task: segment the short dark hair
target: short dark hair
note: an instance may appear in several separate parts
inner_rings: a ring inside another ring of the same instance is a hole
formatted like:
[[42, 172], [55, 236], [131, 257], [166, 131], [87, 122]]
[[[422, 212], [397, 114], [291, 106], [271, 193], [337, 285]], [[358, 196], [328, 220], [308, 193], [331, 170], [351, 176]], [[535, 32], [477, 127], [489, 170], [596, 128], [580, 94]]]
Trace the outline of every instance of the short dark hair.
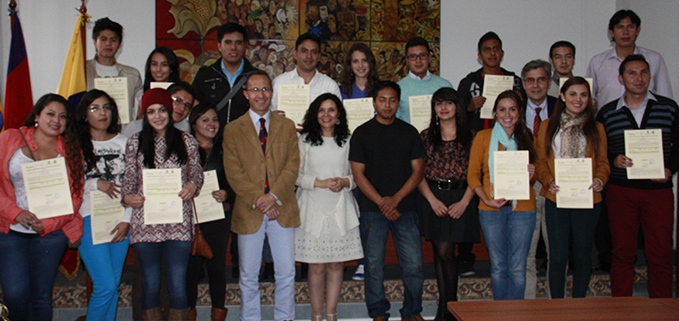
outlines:
[[613, 15], [609, 21], [609, 30], [613, 32], [615, 25], [619, 24], [622, 20], [626, 18], [630, 18], [631, 22], [637, 26], [638, 27], [640, 26], [641, 22], [640, 18], [634, 11], [630, 10], [619, 10]]
[[405, 48], [405, 53], [407, 54], [409, 48], [412, 47], [419, 46], [423, 46], [428, 50], [426, 51], [431, 52], [431, 50], [427, 41], [427, 40], [421, 37], [414, 37], [407, 41]]
[[221, 42], [225, 34], [229, 34], [232, 33], [237, 32], [241, 34], [246, 45], [249, 40], [248, 30], [240, 24], [231, 22], [224, 24], [218, 28], [217, 33], [217, 38], [218, 42]]
[[553, 53], [555, 49], [562, 47], [567, 47], [573, 50], [573, 54], [575, 57], [576, 50], [575, 46], [570, 42], [565, 40], [561, 40], [556, 42], [550, 47], [549, 56], [551, 58], [553, 58]]
[[478, 53], [480, 54], [482, 50], [483, 43], [489, 40], [497, 40], [500, 44], [501, 49], [502, 47], [502, 42], [498, 35], [494, 32], [493, 31], [489, 31], [480, 38], [477, 47]]
[[552, 73], [551, 66], [548, 62], [541, 59], [536, 59], [526, 63], [522, 69], [521, 74], [521, 80], [525, 80], [526, 75], [529, 71], [542, 68], [546, 73], [548, 77], [550, 77]]
[[372, 97], [374, 101], [376, 99], [378, 94], [382, 89], [389, 88], [393, 89], [397, 94], [397, 98], [400, 100], [401, 93], [401, 89], [399, 85], [396, 83], [392, 81], [380, 81], [375, 84], [370, 93], [370, 97]]
[[650, 67], [647, 61], [643, 55], [637, 54], [633, 54], [628, 56], [627, 56], [620, 65], [619, 70], [619, 75], [623, 75], [626, 69], [626, 65], [631, 62], [638, 61], [644, 62], [649, 69], [651, 68]]
[[122, 43], [123, 37], [123, 26], [118, 23], [111, 20], [107, 17], [99, 19], [95, 22], [92, 33], [92, 40], [96, 40], [101, 31], [110, 30], [115, 33], [118, 38]]
[[272, 85], [272, 81], [268, 73], [264, 71], [259, 69], [256, 69], [249, 72], [245, 75], [246, 79], [246, 80], [243, 85], [243, 90], [247, 89], [247, 84], [252, 76], [259, 75], [265, 76], [269, 81], [270, 85]]
[[309, 33], [304, 33], [298, 37], [295, 43], [295, 49], [297, 49], [304, 41], [309, 40], [316, 42], [320, 50], [322, 41], [319, 37], [313, 34]]
[[179, 91], [183, 90], [190, 94], [194, 99], [195, 101], [196, 96], [192, 86], [187, 82], [183, 81], [177, 81], [168, 87], [167, 90], [170, 94], [170, 95], [174, 94]]

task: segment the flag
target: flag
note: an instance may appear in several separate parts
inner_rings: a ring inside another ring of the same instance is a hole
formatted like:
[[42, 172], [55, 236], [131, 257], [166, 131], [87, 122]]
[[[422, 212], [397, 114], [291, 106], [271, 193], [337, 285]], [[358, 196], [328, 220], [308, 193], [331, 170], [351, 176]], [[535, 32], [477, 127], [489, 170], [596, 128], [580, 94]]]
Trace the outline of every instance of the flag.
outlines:
[[5, 93], [4, 122], [4, 129], [14, 128], [18, 128], [23, 124], [33, 107], [31, 84], [27, 54], [21, 25], [16, 11], [9, 9], [12, 18], [11, 39], [8, 69]]
[[85, 26], [86, 16], [81, 13], [78, 17], [73, 35], [70, 44], [61, 79], [57, 93], [67, 99], [74, 110], [87, 90], [85, 56]]

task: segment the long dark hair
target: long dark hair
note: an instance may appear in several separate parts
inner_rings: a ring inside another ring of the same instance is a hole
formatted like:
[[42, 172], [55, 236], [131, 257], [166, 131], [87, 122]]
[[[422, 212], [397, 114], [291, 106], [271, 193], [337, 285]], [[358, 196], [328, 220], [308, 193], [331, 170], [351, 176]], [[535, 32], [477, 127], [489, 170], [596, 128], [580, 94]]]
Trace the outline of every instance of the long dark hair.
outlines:
[[[582, 85], [586, 87], [589, 99], [586, 107], [584, 111], [586, 119], [582, 126], [582, 128], [587, 140], [591, 141], [595, 156], [598, 157], [598, 150], [600, 138], [599, 133], [596, 127], [596, 123], [594, 117], [595, 112], [591, 95], [589, 83], [583, 77], [572, 77], [567, 80], [561, 88], [560, 93], [565, 96], [568, 90], [571, 87], [575, 85]], [[559, 97], [552, 115], [549, 119], [545, 140], [545, 147], [548, 157], [552, 151], [552, 147], [553, 139], [560, 126], [561, 115], [566, 111], [566, 107], [565, 103], [561, 97]]]
[[87, 120], [87, 116], [89, 113], [89, 106], [98, 98], [103, 97], [107, 100], [111, 107], [111, 118], [110, 123], [106, 130], [107, 133], [116, 134], [120, 132], [121, 127], [119, 123], [119, 112], [115, 100], [110, 97], [106, 92], [96, 89], [92, 89], [83, 96], [75, 111], [75, 120], [74, 124], [85, 164], [85, 172], [88, 172], [90, 169], [95, 167], [95, 163], [96, 161], [93, 149], [93, 145], [91, 139], [90, 126]]
[[310, 142], [312, 146], [320, 146], [323, 142], [320, 124], [318, 122], [318, 115], [321, 104], [327, 100], [332, 100], [336, 105], [339, 113], [338, 117], [339, 123], [335, 125], [334, 134], [334, 138], [337, 145], [341, 147], [347, 140], [350, 134], [347, 122], [346, 112], [340, 99], [332, 93], [325, 93], [314, 100], [306, 112], [303, 121], [301, 134], [308, 134], [304, 142]]
[[435, 110], [436, 103], [441, 102], [452, 102], [455, 106], [456, 137], [455, 141], [459, 142], [467, 151], [471, 147], [472, 137], [472, 133], [468, 124], [466, 112], [463, 108], [461, 101], [457, 92], [452, 88], [448, 87], [444, 87], [437, 90], [433, 95], [431, 101], [431, 117], [429, 127], [429, 138], [435, 150], [439, 148], [443, 143], [440, 126], [437, 123], [437, 118]]
[[61, 96], [56, 94], [51, 93], [44, 95], [38, 100], [22, 126], [32, 127], [36, 125], [35, 118], [43, 111], [45, 107], [53, 102], [61, 103], [64, 106], [66, 111], [67, 121], [64, 132], [62, 134], [66, 151], [65, 160], [70, 172], [70, 184], [72, 192], [76, 191], [81, 192], [84, 184], [84, 175], [83, 164], [77, 137], [73, 124], [74, 122], [73, 112], [68, 101]]
[[366, 93], [370, 92], [371, 88], [380, 80], [378, 74], [376, 60], [370, 48], [365, 43], [356, 43], [350, 48], [349, 52], [345, 57], [344, 66], [340, 81], [342, 92], [348, 97], [352, 97], [353, 85], [355, 81], [355, 76], [351, 67], [352, 58], [352, 54], [356, 51], [362, 52], [366, 57], [369, 64], [369, 72], [367, 76], [368, 80], [366, 86]]
[[160, 53], [166, 57], [170, 71], [168, 81], [173, 83], [181, 80], [179, 74], [179, 63], [177, 57], [172, 50], [166, 47], [161, 46], [157, 46], [150, 54], [147, 59], [145, 67], [145, 71], [143, 89], [145, 91], [150, 89], [150, 83], [154, 81], [154, 79], [150, 70], [152, 60], [152, 56], [156, 53]]
[[[164, 137], [167, 145], [166, 152], [164, 156], [165, 160], [169, 159], [173, 153], [176, 155], [180, 164], [186, 164], [188, 157], [188, 155], [185, 144], [183, 134], [180, 130], [174, 127], [174, 123], [172, 119], [170, 109], [164, 106], [160, 109], [168, 113], [168, 122]], [[154, 140], [155, 136], [154, 129], [150, 126], [146, 113], [144, 113], [142, 130], [139, 134], [139, 148], [136, 153], [142, 152], [144, 157], [144, 165], [148, 168], [155, 168], [154, 160], [155, 154], [155, 147]]]
[[[189, 117], [189, 122], [191, 129], [191, 134], [195, 137], [196, 135], [194, 126], [196, 125], [197, 120], [209, 110], [213, 110], [217, 114], [216, 108], [212, 103], [207, 102], [205, 103], [201, 103], [192, 108]], [[213, 151], [215, 147], [221, 148], [222, 127], [218, 125], [217, 133], [213, 141]], [[203, 148], [199, 148], [199, 152], [201, 161], [201, 164], [205, 164], [208, 156], [206, 152]]]
[[518, 94], [511, 90], [507, 90], [500, 94], [495, 101], [493, 109], [493, 113], [496, 119], [495, 120], [497, 123], [497, 108], [500, 101], [507, 98], [512, 99], [518, 107], [519, 115], [514, 131], [514, 138], [517, 144], [517, 150], [525, 150], [529, 151], [529, 157], [530, 163], [534, 163], [536, 155], [533, 143], [533, 136], [527, 126], [523, 116], [525, 109], [521, 99]]

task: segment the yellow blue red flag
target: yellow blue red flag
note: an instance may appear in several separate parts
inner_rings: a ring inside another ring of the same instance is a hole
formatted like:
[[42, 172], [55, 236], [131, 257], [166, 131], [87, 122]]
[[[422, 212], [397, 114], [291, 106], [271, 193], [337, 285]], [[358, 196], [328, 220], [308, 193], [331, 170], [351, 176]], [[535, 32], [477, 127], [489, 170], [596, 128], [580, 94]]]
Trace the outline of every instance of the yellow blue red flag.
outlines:
[[73, 35], [70, 44], [61, 79], [57, 93], [68, 100], [72, 108], [76, 107], [87, 90], [85, 56], [85, 23], [88, 16], [81, 14], [78, 17]]

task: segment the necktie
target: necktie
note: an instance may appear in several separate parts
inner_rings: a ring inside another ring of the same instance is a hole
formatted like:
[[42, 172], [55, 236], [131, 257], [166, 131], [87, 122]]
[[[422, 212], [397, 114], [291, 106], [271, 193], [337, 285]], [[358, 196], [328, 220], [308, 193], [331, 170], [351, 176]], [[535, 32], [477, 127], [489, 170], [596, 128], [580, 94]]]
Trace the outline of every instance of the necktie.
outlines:
[[[263, 118], [259, 119], [260, 123], [260, 127], [259, 134], [260, 143], [262, 147], [262, 150], [265, 155], [266, 152], [266, 146], [267, 138], [268, 134], [266, 130], [265, 123], [266, 120]], [[268, 173], [266, 173], [265, 186], [265, 193], [269, 193], [270, 189], [268, 179]]]
[[537, 107], [535, 110], [535, 115], [533, 127], [533, 133], [535, 137], [537, 136], [540, 126], [541, 121], [540, 112], [542, 109], [541, 107]]

